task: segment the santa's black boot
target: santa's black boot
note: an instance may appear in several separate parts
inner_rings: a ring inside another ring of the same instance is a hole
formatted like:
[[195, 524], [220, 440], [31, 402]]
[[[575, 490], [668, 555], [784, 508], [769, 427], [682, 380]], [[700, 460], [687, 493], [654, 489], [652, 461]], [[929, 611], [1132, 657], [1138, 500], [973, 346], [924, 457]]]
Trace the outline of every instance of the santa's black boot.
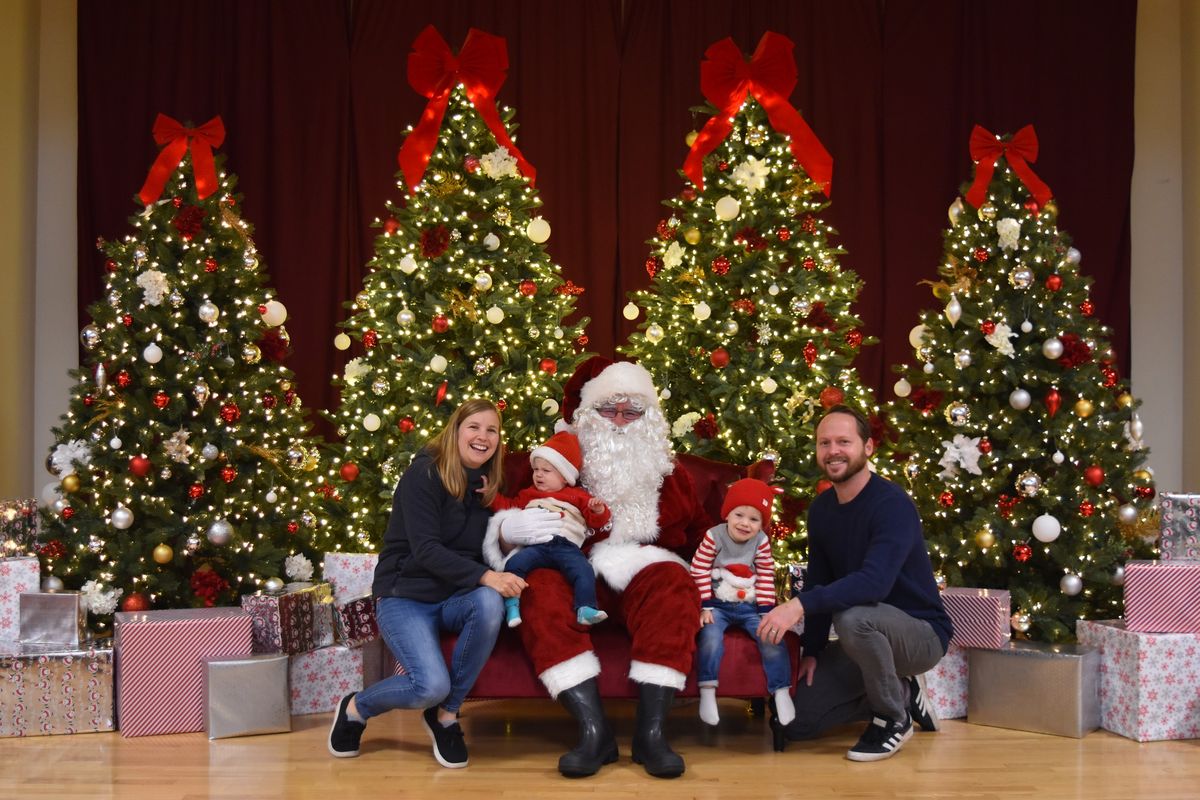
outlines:
[[567, 777], [584, 777], [593, 775], [605, 764], [615, 762], [618, 758], [618, 749], [612, 730], [603, 712], [596, 680], [592, 678], [559, 693], [558, 699], [578, 721], [579, 741], [576, 747], [560, 757], [558, 767], [561, 774]]
[[643, 764], [649, 774], [656, 777], [673, 778], [680, 776], [686, 770], [683, 758], [672, 750], [666, 740], [665, 727], [667, 718], [676, 690], [671, 687], [644, 683], [638, 685], [639, 693], [636, 727], [632, 748], [632, 758], [635, 763]]

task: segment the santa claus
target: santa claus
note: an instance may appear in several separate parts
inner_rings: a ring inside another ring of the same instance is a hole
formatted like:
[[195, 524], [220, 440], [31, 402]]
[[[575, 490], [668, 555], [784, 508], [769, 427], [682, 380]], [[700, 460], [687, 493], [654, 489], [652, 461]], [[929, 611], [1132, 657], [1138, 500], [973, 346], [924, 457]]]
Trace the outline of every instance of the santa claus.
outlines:
[[[676, 777], [684, 772], [684, 760], [670, 748], [665, 735], [666, 718], [676, 691], [683, 688], [691, 667], [700, 616], [699, 594], [687, 565], [709, 524], [687, 471], [676, 466], [669, 442], [669, 431], [650, 374], [640, 366], [594, 358], [582, 365], [565, 387], [564, 415], [582, 446], [581, 485], [611, 508], [611, 523], [588, 538], [584, 548], [596, 573], [601, 607], [628, 630], [632, 643], [628, 677], [638, 685], [639, 704], [631, 757], [655, 777]], [[560, 758], [559, 771], [568, 777], [588, 776], [619, 757], [615, 740], [602, 708], [596, 680], [601, 670], [587, 628], [576, 624], [571, 588], [560, 572], [544, 569], [530, 573], [522, 599], [521, 637], [542, 682], [579, 722], [580, 743]], [[483, 552], [497, 570], [513, 549], [547, 539], [545, 510], [500, 511], [492, 518]], [[572, 524], [566, 518], [555, 525]]]

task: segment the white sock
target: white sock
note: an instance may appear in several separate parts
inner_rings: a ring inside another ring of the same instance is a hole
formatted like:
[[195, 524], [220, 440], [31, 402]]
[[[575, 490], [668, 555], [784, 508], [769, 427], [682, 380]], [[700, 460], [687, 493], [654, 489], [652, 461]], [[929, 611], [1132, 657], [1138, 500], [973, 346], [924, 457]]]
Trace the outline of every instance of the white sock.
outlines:
[[782, 688], [775, 691], [773, 695], [775, 702], [777, 718], [781, 724], [786, 725], [795, 720], [795, 710], [792, 698], [787, 688]]
[[709, 725], [717, 725], [719, 721], [719, 713], [716, 698], [716, 686], [701, 686], [699, 689], [700, 700], [699, 715], [703, 722]]

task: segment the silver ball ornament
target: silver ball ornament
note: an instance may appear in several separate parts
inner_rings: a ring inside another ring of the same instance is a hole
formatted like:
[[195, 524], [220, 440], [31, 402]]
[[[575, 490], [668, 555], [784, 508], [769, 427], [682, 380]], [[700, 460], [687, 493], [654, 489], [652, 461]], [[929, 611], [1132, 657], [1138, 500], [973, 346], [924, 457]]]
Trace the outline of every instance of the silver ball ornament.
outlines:
[[491, 275], [485, 272], [479, 272], [474, 278], [474, 285], [477, 290], [482, 291], [486, 291], [492, 287], [493, 283]]
[[1019, 610], [1011, 615], [1010, 620], [1011, 627], [1019, 633], [1025, 633], [1031, 628], [1031, 619], [1029, 615]]
[[1065, 594], [1069, 596], [1073, 596], [1077, 595], [1082, 591], [1083, 585], [1082, 579], [1078, 575], [1072, 574], [1065, 574], [1060, 581], [1060, 590]]
[[1021, 411], [1028, 409], [1031, 403], [1031, 396], [1027, 390], [1019, 388], [1012, 391], [1009, 396], [1009, 403], [1012, 408], [1016, 410]]
[[207, 539], [214, 545], [222, 546], [228, 543], [233, 533], [233, 527], [226, 519], [216, 519], [209, 527], [206, 533]]
[[1123, 586], [1125, 582], [1125, 565], [1117, 565], [1114, 569], [1109, 581], [1115, 586]]
[[956, 401], [947, 406], [944, 413], [946, 419], [949, 424], [955, 427], [961, 427], [966, 425], [970, 422], [971, 411], [969, 405], [961, 401]]
[[133, 524], [134, 518], [133, 512], [122, 506], [117, 506], [111, 513], [110, 517], [112, 526], [118, 530], [126, 530]]
[[961, 369], [964, 369], [968, 367], [972, 364], [972, 358], [971, 353], [967, 350], [961, 350], [956, 352], [954, 358], [956, 366]]
[[736, 320], [729, 319], [723, 325], [723, 332], [729, 336], [733, 336], [737, 334], [739, 330], [739, 326]]
[[278, 593], [283, 591], [285, 585], [283, 580], [277, 577], [273, 577], [265, 580], [263, 586], [265, 592], [272, 594]]
[[209, 443], [204, 445], [201, 450], [202, 457], [206, 460], [213, 460], [217, 458], [219, 454], [219, 449], [213, 444]]
[[210, 301], [206, 300], [198, 307], [198, 315], [201, 321], [210, 324], [215, 324], [220, 315], [218, 307]]
[[406, 327], [412, 324], [415, 320], [415, 315], [409, 308], [405, 308], [397, 313], [396, 319], [398, 324]]
[[278, 501], [278, 496], [275, 490], [271, 489], [265, 494], [264, 499], [267, 503], [273, 504]]
[[1120, 506], [1117, 511], [1118, 520], [1125, 524], [1131, 524], [1137, 521], [1138, 517], [1138, 510], [1131, 504], [1126, 503]]
[[101, 338], [99, 329], [95, 325], [89, 324], [82, 329], [80, 335], [80, 340], [84, 347], [89, 351], [95, 349], [100, 342]]
[[56, 576], [50, 575], [42, 580], [42, 591], [47, 592], [56, 592], [61, 591], [64, 587], [63, 581]]
[[1018, 492], [1025, 497], [1032, 497], [1036, 496], [1042, 487], [1042, 478], [1033, 471], [1026, 471], [1019, 474], [1016, 480], [1016, 487]]
[[1034, 274], [1032, 270], [1023, 265], [1019, 265], [1009, 273], [1009, 282], [1015, 289], [1026, 290], [1034, 283]]
[[1056, 360], [1060, 358], [1064, 351], [1064, 346], [1060, 339], [1056, 337], [1050, 337], [1043, 342], [1042, 348], [1042, 352], [1045, 358], [1052, 360]]

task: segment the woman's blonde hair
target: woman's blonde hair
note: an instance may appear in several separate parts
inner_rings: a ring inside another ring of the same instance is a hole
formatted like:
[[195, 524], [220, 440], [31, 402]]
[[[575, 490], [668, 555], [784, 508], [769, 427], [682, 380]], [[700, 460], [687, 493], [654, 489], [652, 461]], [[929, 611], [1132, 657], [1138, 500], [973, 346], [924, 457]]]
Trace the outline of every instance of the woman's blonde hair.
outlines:
[[475, 398], [462, 402], [452, 414], [445, 426], [429, 443], [428, 448], [433, 456], [440, 479], [447, 492], [460, 500], [465, 499], [466, 487], [465, 468], [460, 455], [457, 442], [460, 427], [468, 417], [488, 410], [495, 414], [499, 423], [500, 441], [496, 452], [487, 463], [487, 486], [481, 498], [482, 505], [490, 505], [500, 490], [503, 478], [503, 437], [502, 416], [494, 403], [487, 399]]

